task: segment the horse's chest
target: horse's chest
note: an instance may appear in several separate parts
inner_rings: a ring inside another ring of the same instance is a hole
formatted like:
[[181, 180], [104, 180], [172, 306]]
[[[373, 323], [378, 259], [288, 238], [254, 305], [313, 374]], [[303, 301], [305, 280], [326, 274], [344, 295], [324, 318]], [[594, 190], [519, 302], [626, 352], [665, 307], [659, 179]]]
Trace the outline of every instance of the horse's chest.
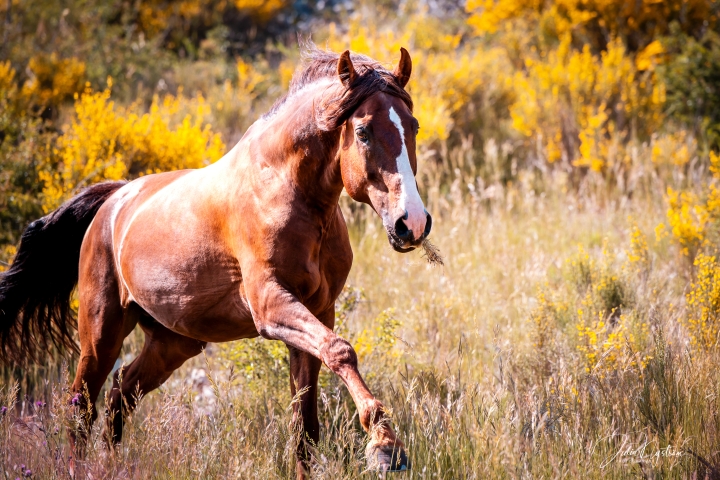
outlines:
[[326, 238], [321, 247], [318, 261], [320, 278], [317, 290], [311, 295], [309, 295], [304, 303], [307, 308], [316, 315], [324, 312], [330, 309], [341, 292], [351, 268], [352, 262], [352, 250], [345, 236]]

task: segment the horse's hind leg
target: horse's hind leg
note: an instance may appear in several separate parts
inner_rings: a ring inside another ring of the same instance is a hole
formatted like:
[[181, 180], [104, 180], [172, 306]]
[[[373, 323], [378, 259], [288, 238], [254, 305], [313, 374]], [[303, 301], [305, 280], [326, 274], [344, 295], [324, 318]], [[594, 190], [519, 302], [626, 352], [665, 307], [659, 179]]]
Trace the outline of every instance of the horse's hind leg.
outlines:
[[157, 388], [169, 378], [171, 374], [188, 359], [199, 354], [205, 346], [205, 342], [189, 338], [171, 331], [145, 313], [138, 322], [145, 333], [145, 341], [141, 354], [128, 365], [115, 373], [113, 387], [110, 396], [109, 414], [113, 422], [108, 424], [112, 429], [111, 433], [113, 442], [119, 442], [122, 436], [123, 424], [123, 414], [135, 409], [138, 393], [144, 395]]
[[293, 402], [293, 422], [300, 430], [301, 437], [297, 447], [297, 479], [308, 479], [311, 458], [308, 446], [319, 442], [319, 425], [317, 404], [318, 378], [321, 366], [321, 361], [310, 354], [289, 346], [291, 375], [290, 384], [293, 397], [301, 390], [300, 402]]
[[[85, 420], [86, 433], [97, 416], [97, 410], [93, 408], [102, 387], [120, 353], [123, 340], [133, 330], [138, 318], [131, 312], [125, 311], [121, 305], [119, 290], [111, 258], [103, 252], [94, 250], [91, 240], [87, 248], [91, 250], [81, 263], [78, 287], [80, 302], [78, 314], [78, 330], [81, 349], [79, 362], [72, 390], [74, 395], [72, 403], [79, 406]], [[80, 437], [84, 442], [85, 432], [80, 432]], [[77, 453], [82, 456], [82, 445]], [[89, 406], [86, 400], [86, 393], [89, 398]]]

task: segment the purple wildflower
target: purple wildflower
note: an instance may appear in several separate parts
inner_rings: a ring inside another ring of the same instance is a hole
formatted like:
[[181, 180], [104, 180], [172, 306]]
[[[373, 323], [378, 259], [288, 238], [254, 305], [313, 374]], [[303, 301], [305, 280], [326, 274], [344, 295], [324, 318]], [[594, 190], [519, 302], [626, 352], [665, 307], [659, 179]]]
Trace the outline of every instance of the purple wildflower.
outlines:
[[71, 401], [72, 406], [76, 406], [80, 404], [81, 397], [80, 393], [76, 393], [73, 397]]
[[29, 469], [28, 469], [24, 471], [24, 476], [27, 477], [31, 477], [32, 475], [32, 471]]
[[0, 415], [5, 415], [8, 409], [6, 406], [2, 406], [0, 409]]
[[37, 401], [36, 404], [37, 407], [40, 408], [44, 407], [46, 405], [45, 402], [41, 401]]

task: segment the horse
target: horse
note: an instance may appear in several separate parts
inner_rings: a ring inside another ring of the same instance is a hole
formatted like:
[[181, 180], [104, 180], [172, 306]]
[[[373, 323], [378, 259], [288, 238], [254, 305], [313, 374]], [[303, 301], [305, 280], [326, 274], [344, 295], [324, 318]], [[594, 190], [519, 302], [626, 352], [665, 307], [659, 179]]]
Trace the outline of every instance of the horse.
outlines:
[[[139, 356], [115, 373], [106, 411], [112, 443], [122, 440], [123, 414], [134, 409], [137, 391], [146, 394], [158, 387], [187, 360], [199, 354], [208, 342], [223, 342], [260, 336], [284, 342], [289, 350], [292, 395], [300, 394], [292, 415], [302, 434], [296, 451], [298, 479], [306, 477], [311, 460], [310, 445], [319, 441], [317, 403], [319, 371], [322, 363], [344, 382], [357, 408], [362, 427], [369, 436], [366, 456], [369, 466], [386, 472], [410, 468], [404, 444], [396, 435], [382, 403], [371, 392], [359, 372], [357, 355], [349, 342], [334, 333], [335, 304], [350, 271], [353, 254], [339, 201], [343, 188], [353, 200], [368, 204], [382, 220], [391, 248], [406, 253], [420, 246], [431, 230], [432, 220], [418, 192], [416, 142], [419, 124], [412, 114], [414, 104], [406, 88], [413, 65], [408, 51], [401, 47], [399, 64], [391, 72], [374, 59], [347, 51], [339, 55], [310, 45], [304, 67], [293, 76], [288, 92], [248, 129], [239, 142], [220, 160], [200, 169], [174, 171], [143, 176], [129, 182], [106, 182], [89, 186], [53, 212], [31, 224], [24, 230], [15, 260], [0, 280], [0, 360], [7, 362], [36, 361], [49, 345], [78, 350], [72, 333], [76, 324], [81, 348], [70, 400], [93, 421], [98, 416], [94, 404], [120, 353], [123, 341], [138, 324], [146, 336]], [[71, 295], [76, 287], [79, 304], [75, 325], [70, 305]]]

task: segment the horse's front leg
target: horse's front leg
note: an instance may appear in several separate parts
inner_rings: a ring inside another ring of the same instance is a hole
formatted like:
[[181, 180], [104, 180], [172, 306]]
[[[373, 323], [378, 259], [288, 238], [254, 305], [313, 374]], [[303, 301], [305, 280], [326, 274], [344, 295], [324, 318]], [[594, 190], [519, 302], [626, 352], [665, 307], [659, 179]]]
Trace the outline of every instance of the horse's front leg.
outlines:
[[309, 354], [320, 360], [345, 383], [357, 407], [361, 424], [371, 437], [366, 452], [369, 466], [385, 471], [405, 470], [408, 466], [403, 444], [397, 437], [391, 427], [383, 406], [369, 390], [358, 370], [357, 356], [352, 346], [320, 321], [300, 302], [298, 298], [274, 281], [264, 281], [253, 286], [245, 285], [257, 330], [265, 338], [283, 341], [288, 346]]

